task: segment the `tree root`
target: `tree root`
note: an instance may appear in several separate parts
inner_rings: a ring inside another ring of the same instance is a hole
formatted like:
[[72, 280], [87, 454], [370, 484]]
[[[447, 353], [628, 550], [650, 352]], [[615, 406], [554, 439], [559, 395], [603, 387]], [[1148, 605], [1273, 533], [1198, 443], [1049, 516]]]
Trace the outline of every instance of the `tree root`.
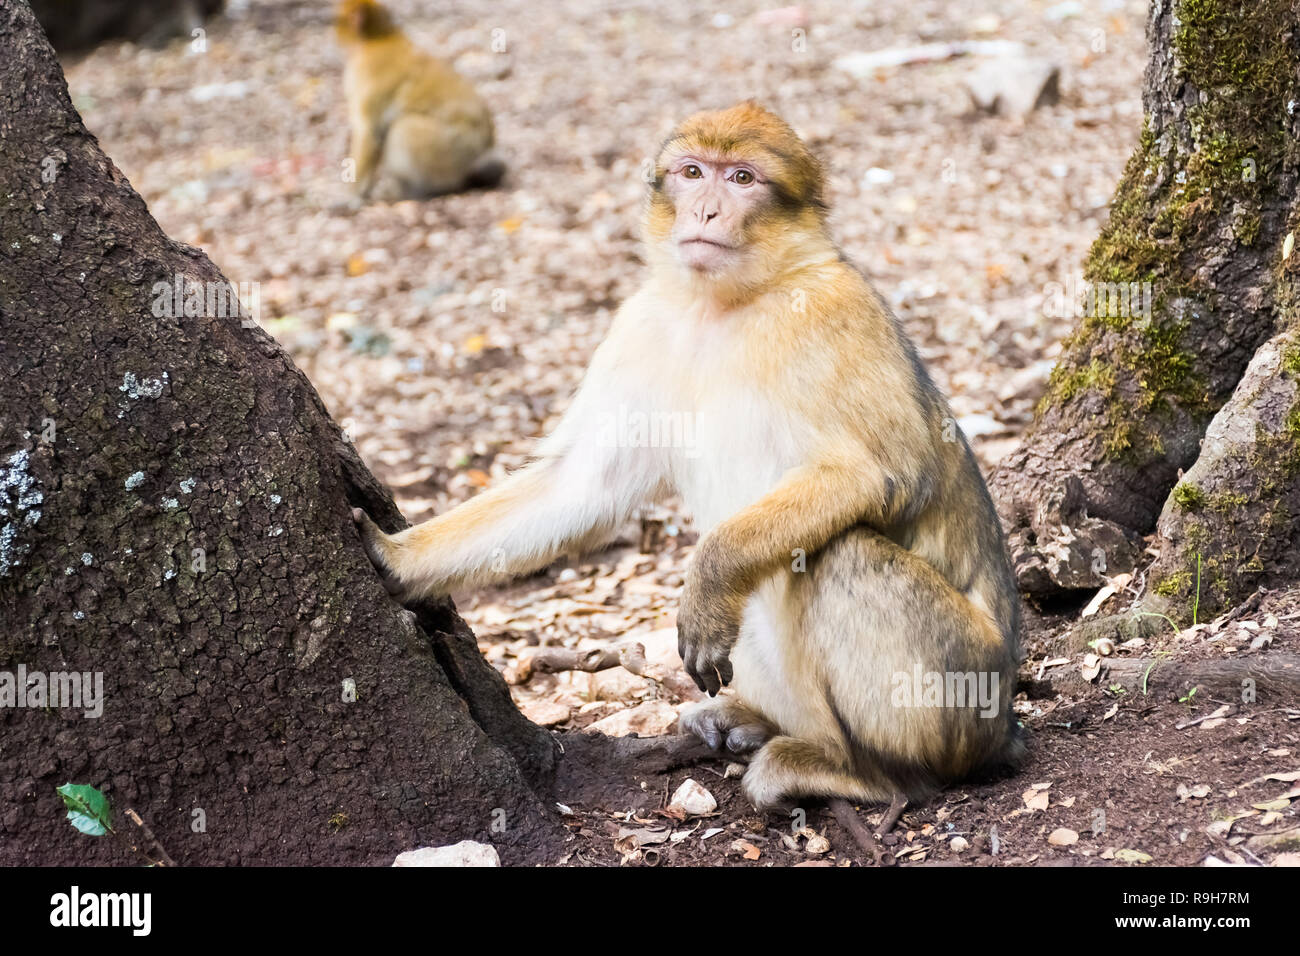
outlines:
[[1232, 699], [1241, 699], [1244, 681], [1252, 681], [1257, 700], [1267, 697], [1289, 701], [1300, 699], [1300, 655], [1277, 652], [1250, 657], [1193, 661], [1156, 658], [1108, 659], [1098, 681], [1101, 686], [1119, 684], [1132, 691], [1147, 694], [1185, 693], [1187, 689], [1194, 687]]

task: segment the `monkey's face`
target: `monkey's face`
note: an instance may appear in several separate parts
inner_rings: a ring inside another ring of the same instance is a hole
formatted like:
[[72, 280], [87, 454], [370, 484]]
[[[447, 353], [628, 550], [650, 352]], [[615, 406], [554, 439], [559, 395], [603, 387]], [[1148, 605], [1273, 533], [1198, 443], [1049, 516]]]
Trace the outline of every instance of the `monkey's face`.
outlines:
[[335, 31], [340, 43], [346, 45], [366, 39], [373, 39], [393, 33], [396, 28], [387, 10], [374, 0], [343, 0], [338, 8], [335, 20]]
[[711, 283], [750, 286], [763, 282], [798, 245], [799, 236], [823, 234], [822, 177], [820, 165], [790, 128], [775, 115], [751, 102], [725, 110], [692, 116], [666, 142], [657, 161], [644, 232], [659, 262], [666, 260]]
[[688, 268], [700, 273], [718, 273], [740, 264], [750, 245], [748, 226], [756, 214], [772, 202], [771, 183], [759, 164], [729, 156], [688, 153], [673, 159], [666, 168], [662, 186], [665, 194], [672, 202], [675, 212], [669, 238], [677, 259]]

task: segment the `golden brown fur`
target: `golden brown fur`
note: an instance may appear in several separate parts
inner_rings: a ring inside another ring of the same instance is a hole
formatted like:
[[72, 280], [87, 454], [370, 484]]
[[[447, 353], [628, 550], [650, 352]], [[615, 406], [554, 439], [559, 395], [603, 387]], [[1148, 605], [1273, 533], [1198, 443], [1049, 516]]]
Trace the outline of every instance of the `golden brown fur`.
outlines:
[[[679, 645], [687, 671], [710, 694], [729, 684], [734, 691], [695, 707], [683, 723], [711, 744], [754, 753], [743, 788], [763, 808], [803, 794], [886, 801], [896, 794], [919, 797], [982, 766], [1014, 759], [1020, 748], [1010, 710], [1017, 655], [1018, 602], [997, 518], [973, 456], [905, 336], [865, 279], [839, 253], [826, 230], [822, 168], [786, 124], [753, 103], [690, 118], [662, 147], [643, 225], [651, 271], [645, 286], [622, 306], [569, 411], [531, 465], [445, 516], [389, 537], [358, 516], [372, 556], [397, 592], [422, 595], [538, 568], [564, 552], [600, 539], [642, 503], [675, 490], [694, 513], [701, 535], [679, 611]], [[697, 447], [657, 448], [596, 440], [602, 417], [617, 406], [693, 416]]]
[[445, 62], [416, 48], [395, 24], [387, 10], [374, 0], [343, 0], [336, 21], [336, 33], [346, 52], [345, 87], [351, 130], [351, 158], [356, 162], [356, 184], [361, 197], [386, 199], [423, 198], [475, 186], [494, 186], [504, 173], [504, 163], [491, 152], [495, 137], [491, 112], [473, 87]]

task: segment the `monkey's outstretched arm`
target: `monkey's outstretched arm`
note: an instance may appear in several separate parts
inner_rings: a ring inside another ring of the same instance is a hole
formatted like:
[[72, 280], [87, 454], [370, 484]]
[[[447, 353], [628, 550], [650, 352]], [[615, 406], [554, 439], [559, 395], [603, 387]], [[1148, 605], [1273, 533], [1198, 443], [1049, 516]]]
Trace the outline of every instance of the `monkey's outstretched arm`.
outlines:
[[357, 517], [372, 560], [382, 570], [391, 591], [406, 599], [439, 594], [461, 587], [527, 573], [545, 566], [565, 552], [596, 543], [599, 538], [612, 532], [639, 505], [657, 494], [657, 479], [620, 459], [616, 448], [603, 448], [587, 439], [562, 454], [536, 461], [499, 484], [441, 516], [390, 536], [381, 533], [363, 513]]
[[496, 486], [436, 518], [392, 535], [383, 534], [363, 513], [356, 517], [371, 557], [395, 595], [410, 598], [446, 593], [452, 589], [536, 571], [564, 553], [597, 544], [640, 506], [664, 493], [667, 473], [666, 461], [660, 449], [629, 446], [608, 425], [609, 408], [641, 398], [618, 384], [617, 348], [599, 348], [583, 385], [556, 430], [539, 446], [538, 459]]
[[687, 671], [701, 689], [714, 694], [731, 679], [730, 650], [736, 638], [746, 599], [763, 578], [782, 565], [820, 550], [834, 535], [860, 521], [886, 526], [900, 509], [914, 507], [929, 491], [918, 477], [904, 478], [862, 461], [843, 460], [802, 466], [790, 471], [773, 490], [712, 530], [701, 540], [689, 572], [679, 614], [679, 650]]

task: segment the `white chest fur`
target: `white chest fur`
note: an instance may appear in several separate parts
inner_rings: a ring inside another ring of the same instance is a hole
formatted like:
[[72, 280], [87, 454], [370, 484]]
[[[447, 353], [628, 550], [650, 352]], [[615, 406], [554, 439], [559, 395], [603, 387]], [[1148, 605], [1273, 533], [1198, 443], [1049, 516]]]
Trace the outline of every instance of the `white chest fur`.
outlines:
[[777, 484], [783, 474], [804, 458], [801, 437], [783, 412], [765, 394], [750, 386], [725, 383], [706, 391], [694, 411], [694, 444], [672, 456], [673, 480], [701, 534], [760, 498]]

